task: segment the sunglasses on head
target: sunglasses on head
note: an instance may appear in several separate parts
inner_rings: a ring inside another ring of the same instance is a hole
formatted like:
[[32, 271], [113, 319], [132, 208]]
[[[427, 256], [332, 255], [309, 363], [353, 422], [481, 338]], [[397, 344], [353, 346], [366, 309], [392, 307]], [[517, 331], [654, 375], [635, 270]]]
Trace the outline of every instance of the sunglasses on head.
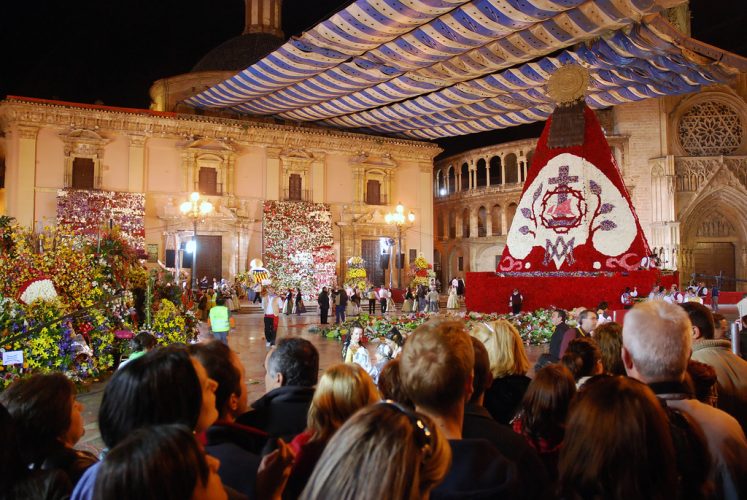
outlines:
[[424, 458], [429, 457], [432, 449], [433, 441], [433, 434], [422, 418], [421, 418], [415, 413], [398, 403], [392, 400], [382, 400], [379, 404], [386, 405], [396, 410], [407, 417], [413, 427], [413, 433], [415, 444], [419, 447]]

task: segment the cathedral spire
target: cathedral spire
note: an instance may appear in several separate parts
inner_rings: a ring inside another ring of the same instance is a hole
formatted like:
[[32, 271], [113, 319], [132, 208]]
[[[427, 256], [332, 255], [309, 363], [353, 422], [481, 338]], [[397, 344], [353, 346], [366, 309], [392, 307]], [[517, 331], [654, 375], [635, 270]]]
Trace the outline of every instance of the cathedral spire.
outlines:
[[284, 36], [281, 26], [281, 20], [282, 0], [245, 0], [245, 25], [243, 34], [256, 33], [265, 33], [274, 35], [283, 38]]

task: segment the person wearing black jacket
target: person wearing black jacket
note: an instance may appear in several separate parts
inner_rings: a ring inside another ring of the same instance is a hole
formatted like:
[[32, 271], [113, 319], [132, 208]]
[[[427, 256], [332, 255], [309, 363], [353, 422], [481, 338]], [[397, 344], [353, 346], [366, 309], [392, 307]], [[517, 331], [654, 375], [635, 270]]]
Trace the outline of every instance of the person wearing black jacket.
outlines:
[[317, 302], [318, 302], [320, 314], [320, 324], [328, 324], [328, 314], [330, 301], [329, 300], [329, 295], [326, 287], [323, 287], [322, 290], [318, 296]]
[[317, 349], [307, 340], [297, 337], [290, 337], [279, 340], [277, 346], [269, 352], [265, 360], [266, 373], [265, 378], [266, 394], [251, 404], [251, 409], [236, 419], [236, 423], [262, 430], [269, 435], [270, 439], [264, 451], [269, 451], [268, 446], [272, 448], [279, 437], [289, 443], [292, 438], [306, 429], [307, 415], [313, 396], [319, 370], [319, 355]]

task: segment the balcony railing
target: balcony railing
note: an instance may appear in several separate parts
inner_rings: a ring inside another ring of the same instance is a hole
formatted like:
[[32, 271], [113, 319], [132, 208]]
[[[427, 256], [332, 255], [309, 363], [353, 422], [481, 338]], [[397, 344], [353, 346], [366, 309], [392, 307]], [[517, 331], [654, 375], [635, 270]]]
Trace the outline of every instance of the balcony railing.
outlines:
[[311, 190], [295, 190], [283, 189], [283, 201], [311, 201]]
[[385, 193], [380, 193], [378, 197], [379, 198], [373, 197], [369, 198], [368, 193], [364, 199], [366, 204], [371, 205], [387, 205], [388, 203], [388, 199]]
[[523, 182], [517, 182], [515, 183], [511, 183], [477, 187], [469, 190], [462, 191], [458, 191], [451, 193], [447, 193], [443, 195], [439, 194], [435, 197], [435, 202], [482, 196], [486, 194], [519, 191], [523, 188]]

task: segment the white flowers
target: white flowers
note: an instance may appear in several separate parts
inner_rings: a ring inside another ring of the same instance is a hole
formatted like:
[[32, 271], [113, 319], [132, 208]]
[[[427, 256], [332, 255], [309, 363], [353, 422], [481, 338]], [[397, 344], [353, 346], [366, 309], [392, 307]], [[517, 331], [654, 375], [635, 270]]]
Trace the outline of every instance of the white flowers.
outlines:
[[46, 278], [33, 281], [28, 284], [22, 292], [19, 298], [21, 301], [27, 304], [31, 304], [34, 300], [41, 299], [46, 301], [53, 300], [57, 297], [57, 294], [53, 283], [50, 279]]

